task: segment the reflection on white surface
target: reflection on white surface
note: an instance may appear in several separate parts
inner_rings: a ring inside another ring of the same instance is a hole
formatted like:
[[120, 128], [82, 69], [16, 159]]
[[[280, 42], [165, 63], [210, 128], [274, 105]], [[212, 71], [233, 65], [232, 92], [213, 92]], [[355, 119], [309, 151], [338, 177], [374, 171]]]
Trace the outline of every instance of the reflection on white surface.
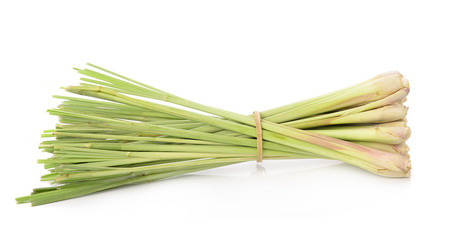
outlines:
[[256, 170], [255, 170], [251, 172], [251, 176], [264, 176], [268, 175], [266, 168], [264, 167], [262, 163], [257, 163], [256, 166]]
[[278, 160], [264, 161], [260, 166], [255, 161], [205, 171], [150, 183], [124, 187], [106, 191], [67, 201], [57, 203], [53, 206], [68, 206], [89, 213], [93, 211], [100, 212], [110, 212], [113, 207], [107, 199], [116, 199], [116, 209], [128, 209], [133, 205], [143, 206], [149, 212], [161, 217], [161, 223], [179, 224], [189, 224], [192, 218], [192, 224], [209, 224], [215, 222], [253, 221], [258, 222], [298, 219], [312, 219], [328, 216], [353, 214], [354, 211], [373, 212], [375, 217], [378, 213], [378, 209], [386, 209], [387, 203], [402, 208], [410, 188], [410, 179], [388, 178], [382, 177], [338, 161], [309, 159], [305, 160]]
[[[370, 211], [376, 211], [379, 206], [383, 206], [388, 202], [395, 202], [407, 193], [410, 186], [410, 179], [392, 178], [381, 177], [352, 166], [337, 161], [308, 159], [310, 160], [284, 160], [264, 161], [261, 166], [255, 162], [251, 162], [209, 170], [160, 182], [154, 183], [144, 189], [152, 195], [165, 194], [174, 184], [180, 192], [174, 192], [176, 201], [174, 205], [179, 209], [180, 214], [189, 214], [188, 218], [198, 212], [184, 206], [205, 208], [204, 212], [199, 212], [199, 219], [205, 222], [217, 219], [223, 221], [235, 221], [242, 218], [248, 221], [270, 221], [272, 217], [288, 219], [318, 217], [346, 213], [350, 214], [354, 209], [366, 209]], [[166, 192], [157, 193], [157, 187]]]
[[264, 175], [272, 176], [285, 174], [289, 174], [301, 171], [307, 171], [331, 166], [342, 163], [340, 161], [319, 159], [298, 159], [294, 160], [288, 159], [285, 160], [264, 160], [261, 164], [254, 161], [248, 162], [227, 166], [201, 171], [197, 173], [189, 174], [192, 175], [198, 175], [227, 176], [238, 177], [261, 176], [266, 176]]

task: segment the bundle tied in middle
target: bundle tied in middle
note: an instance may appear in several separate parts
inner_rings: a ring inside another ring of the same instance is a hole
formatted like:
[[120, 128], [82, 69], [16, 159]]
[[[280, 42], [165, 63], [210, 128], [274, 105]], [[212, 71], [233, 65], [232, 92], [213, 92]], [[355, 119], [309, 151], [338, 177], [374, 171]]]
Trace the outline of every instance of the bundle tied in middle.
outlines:
[[[139, 82], [94, 65], [88, 64], [99, 71], [87, 69], [75, 69], [84, 76], [80, 86], [67, 87], [65, 91], [86, 97], [54, 96], [65, 100], [58, 108], [49, 110], [50, 114], [59, 116], [60, 122], [56, 128], [45, 132], [44, 137], [55, 137], [55, 139], [44, 141], [40, 146], [43, 150], [54, 154], [51, 158], [39, 160], [50, 172], [41, 178], [58, 185], [43, 189], [36, 189], [32, 195], [21, 198], [17, 202], [31, 202], [35, 205], [66, 199], [127, 184], [147, 182], [211, 168], [260, 159], [260, 149], [262, 159], [299, 159], [318, 158], [339, 160], [382, 176], [391, 177], [408, 177], [411, 168], [406, 141], [411, 134], [406, 122], [407, 108], [403, 105], [409, 90], [408, 82], [399, 72], [388, 72], [351, 87], [313, 98], [268, 110], [259, 113], [258, 124], [256, 115], [243, 115], [194, 102]], [[178, 107], [162, 105], [160, 100], [182, 106]]]

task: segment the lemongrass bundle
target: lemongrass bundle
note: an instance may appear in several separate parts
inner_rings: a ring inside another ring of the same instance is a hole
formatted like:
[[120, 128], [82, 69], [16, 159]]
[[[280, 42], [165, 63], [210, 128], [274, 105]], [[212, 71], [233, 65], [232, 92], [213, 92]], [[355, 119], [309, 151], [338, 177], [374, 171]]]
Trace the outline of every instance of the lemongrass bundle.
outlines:
[[[85, 97], [53, 96], [64, 100], [58, 108], [47, 110], [50, 114], [58, 116], [60, 121], [56, 128], [44, 131], [43, 138], [52, 138], [39, 144], [42, 150], [53, 154], [51, 158], [37, 160], [50, 172], [42, 176], [42, 180], [51, 182], [53, 186], [34, 189], [30, 195], [17, 198], [18, 203], [44, 204], [80, 196], [124, 185], [148, 182], [212, 168], [250, 161], [259, 160], [261, 150], [263, 159], [299, 159], [318, 158], [339, 160], [385, 177], [409, 177], [411, 165], [406, 142], [410, 135], [410, 130], [406, 123], [407, 108], [403, 104], [409, 91], [408, 81], [398, 72], [388, 72], [351, 87], [313, 98], [268, 110], [260, 113], [261, 119], [258, 123], [253, 115], [243, 115], [193, 102], [94, 65], [87, 64], [94, 69], [74, 69], [84, 76], [80, 85], [63, 88], [68, 92]], [[181, 106], [180, 108], [160, 104], [161, 101]]]

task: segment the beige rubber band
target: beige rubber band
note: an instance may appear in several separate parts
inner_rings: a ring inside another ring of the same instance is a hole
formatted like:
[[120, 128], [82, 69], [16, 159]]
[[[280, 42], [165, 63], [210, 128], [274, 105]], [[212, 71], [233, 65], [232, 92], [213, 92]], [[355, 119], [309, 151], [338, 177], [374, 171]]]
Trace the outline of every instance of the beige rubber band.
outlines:
[[257, 161], [258, 163], [262, 163], [263, 157], [263, 148], [262, 143], [263, 141], [262, 136], [262, 132], [261, 117], [259, 112], [257, 111], [255, 111], [253, 112], [256, 125], [257, 146]]

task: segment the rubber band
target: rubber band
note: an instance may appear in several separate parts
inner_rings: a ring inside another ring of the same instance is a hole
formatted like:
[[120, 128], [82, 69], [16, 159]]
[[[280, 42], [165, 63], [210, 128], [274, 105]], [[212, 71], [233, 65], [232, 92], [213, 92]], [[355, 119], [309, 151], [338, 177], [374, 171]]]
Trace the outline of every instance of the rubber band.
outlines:
[[257, 111], [255, 111], [253, 112], [256, 125], [256, 129], [257, 145], [257, 161], [258, 163], [262, 163], [263, 157], [263, 148], [262, 143], [263, 141], [262, 136], [262, 132], [261, 117], [259, 112]]

